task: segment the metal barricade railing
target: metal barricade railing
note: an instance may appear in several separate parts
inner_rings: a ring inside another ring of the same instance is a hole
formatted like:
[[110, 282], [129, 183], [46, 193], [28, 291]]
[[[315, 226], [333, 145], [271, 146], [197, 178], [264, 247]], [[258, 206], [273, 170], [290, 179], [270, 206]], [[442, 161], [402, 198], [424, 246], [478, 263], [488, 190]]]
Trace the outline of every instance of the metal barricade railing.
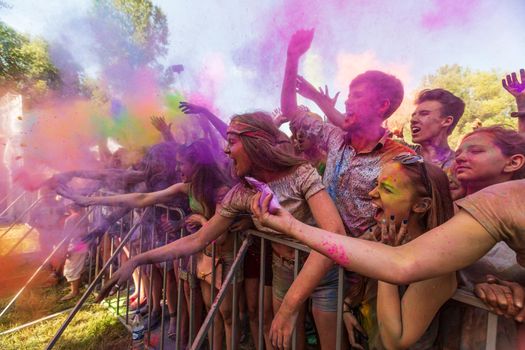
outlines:
[[[258, 337], [256, 341], [259, 349], [265, 349], [264, 332], [264, 286], [266, 270], [267, 242], [275, 242], [294, 249], [294, 280], [300, 271], [299, 258], [300, 251], [307, 253], [311, 250], [304, 245], [281, 236], [270, 235], [256, 230], [246, 230], [241, 245], [239, 233], [234, 235], [234, 259], [230, 270], [225, 272], [221, 288], [217, 293], [211, 288], [211, 306], [200, 328], [196, 330], [194, 326], [196, 316], [195, 311], [196, 298], [201, 298], [195, 291], [191, 278], [184, 279], [180, 273], [176, 274], [177, 299], [176, 304], [176, 328], [175, 349], [181, 349], [185, 341], [182, 337], [187, 335], [191, 349], [199, 349], [208, 335], [213, 340], [214, 327], [213, 321], [230, 287], [236, 286], [237, 274], [243, 263], [249, 245], [256, 239], [260, 239], [260, 274], [258, 294]], [[116, 237], [111, 237], [111, 256], [101, 269], [96, 268], [96, 276], [92, 282], [90, 277], [90, 285], [46, 348], [52, 349], [68, 325], [90, 295], [101, 282], [106, 270], [111, 275], [113, 271], [113, 263], [125, 246], [131, 256], [142, 252], [144, 248], [151, 249], [154, 245], [156, 234], [154, 225], [151, 226], [151, 231], [147, 232], [143, 226], [146, 210], [139, 221], [124, 235], [123, 220], [119, 222], [120, 235], [118, 247], [114, 248]], [[339, 266], [338, 271], [336, 334], [336, 349], [340, 350], [345, 342], [343, 338], [345, 333], [343, 327], [344, 269]], [[149, 286], [147, 292], [147, 313], [148, 327], [145, 337], [146, 343], [150, 343], [152, 308], [152, 269], [151, 265], [138, 268], [137, 302], [140, 306], [141, 294], [145, 292], [142, 283], [142, 275], [148, 270]], [[167, 304], [168, 264], [174, 263], [170, 261], [162, 263], [162, 302], [160, 326], [159, 349], [172, 348], [167, 346], [164, 323], [165, 315], [165, 305]], [[129, 312], [131, 286], [128, 280], [125, 290], [126, 296], [126, 311], [124, 316], [120, 315], [122, 291], [116, 290], [116, 313], [120, 321], [131, 331]], [[231, 340], [232, 350], [237, 348], [238, 325], [236, 321], [238, 312], [239, 294], [235, 287], [232, 296], [233, 319]], [[495, 349], [497, 324], [497, 315], [489, 313], [488, 320], [486, 349]], [[452, 298], [463, 303], [487, 310], [483, 303], [473, 295], [459, 289]], [[185, 213], [178, 208], [158, 205], [148, 209], [154, 216], [157, 210], [165, 211], [168, 220], [175, 211], [181, 221]], [[138, 251], [133, 248], [130, 239], [135, 230], [139, 230]], [[186, 303], [183, 284], [189, 282], [189, 302]], [[215, 285], [216, 272], [214, 262], [212, 269], [211, 286]], [[182, 321], [187, 316], [187, 334], [182, 334]], [[298, 347], [295, 330], [292, 339], [292, 350]], [[190, 272], [196, 268], [193, 256], [189, 258]], [[216, 248], [214, 243], [211, 250], [212, 262], [216, 257]], [[168, 233], [165, 231], [164, 244], [168, 244]], [[182, 259], [178, 259], [178, 267], [182, 267]], [[149, 242], [146, 248], [145, 240], [149, 235]], [[212, 340], [210, 349], [214, 349]], [[96, 249], [100, 251], [100, 244]], [[100, 253], [96, 253], [97, 259]]]

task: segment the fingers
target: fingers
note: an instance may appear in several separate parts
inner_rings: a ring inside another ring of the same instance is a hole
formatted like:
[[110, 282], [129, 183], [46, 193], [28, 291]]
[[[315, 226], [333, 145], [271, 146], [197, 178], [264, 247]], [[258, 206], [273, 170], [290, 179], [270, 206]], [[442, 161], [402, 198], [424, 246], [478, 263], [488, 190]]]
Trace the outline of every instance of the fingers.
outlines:
[[113, 286], [117, 283], [119, 277], [118, 276], [117, 272], [115, 272], [113, 276], [102, 288], [100, 292], [95, 301], [96, 303], [100, 303], [103, 299], [105, 299], [111, 290]]
[[388, 238], [388, 234], [387, 223], [385, 218], [384, 217], [381, 221], [380, 225], [381, 231], [381, 240], [384, 242], [386, 242]]
[[512, 294], [512, 302], [517, 308], [522, 309], [523, 307], [525, 296], [525, 291], [523, 287], [517, 283], [515, 282], [506, 281], [502, 280], [498, 280], [498, 283], [509, 288]]
[[396, 237], [396, 231], [395, 219], [394, 215], [391, 215], [388, 227], [388, 238], [389, 242], [394, 242], [394, 241]]
[[335, 106], [335, 102], [336, 103], [338, 98], [340, 94], [340, 92], [337, 92], [334, 97], [333, 99], [334, 103]]
[[509, 86], [508, 85], [506, 79], [502, 79], [502, 84], [503, 88], [509, 92], [510, 92]]
[[406, 219], [404, 219], [401, 224], [399, 232], [397, 235], [395, 244], [398, 245], [399, 245], [403, 244], [406, 236], [408, 224], [408, 220]]
[[262, 194], [260, 193], [262, 192], [257, 192], [252, 198], [251, 209], [252, 213], [257, 217], [260, 217], [261, 215], [261, 209], [259, 205], [259, 201]]
[[513, 84], [519, 84], [519, 83], [516, 72], [515, 72], [511, 73], [511, 75]]
[[522, 84], [525, 84], [525, 69], [521, 68], [523, 69], [520, 69], [520, 73], [521, 81]]

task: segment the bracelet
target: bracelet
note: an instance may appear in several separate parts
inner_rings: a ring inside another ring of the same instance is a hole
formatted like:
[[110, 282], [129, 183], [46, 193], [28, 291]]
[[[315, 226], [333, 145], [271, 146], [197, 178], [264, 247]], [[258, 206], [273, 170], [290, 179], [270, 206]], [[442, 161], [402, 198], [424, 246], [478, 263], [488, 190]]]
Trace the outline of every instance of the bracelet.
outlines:
[[513, 112], [511, 113], [511, 117], [518, 118], [525, 117], [525, 111], [519, 111], [517, 112]]

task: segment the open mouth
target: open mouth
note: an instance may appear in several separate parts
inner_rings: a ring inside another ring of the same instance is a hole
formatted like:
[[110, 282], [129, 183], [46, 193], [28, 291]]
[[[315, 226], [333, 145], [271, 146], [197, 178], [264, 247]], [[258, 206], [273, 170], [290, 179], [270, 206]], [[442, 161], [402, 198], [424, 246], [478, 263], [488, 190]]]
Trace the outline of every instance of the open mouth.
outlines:
[[417, 135], [421, 130], [421, 128], [417, 126], [412, 126], [411, 129], [412, 135]]
[[384, 210], [376, 204], [374, 203], [372, 203], [372, 205], [376, 210], [374, 217], [374, 221], [375, 219], [378, 223], [381, 218], [382, 218]]

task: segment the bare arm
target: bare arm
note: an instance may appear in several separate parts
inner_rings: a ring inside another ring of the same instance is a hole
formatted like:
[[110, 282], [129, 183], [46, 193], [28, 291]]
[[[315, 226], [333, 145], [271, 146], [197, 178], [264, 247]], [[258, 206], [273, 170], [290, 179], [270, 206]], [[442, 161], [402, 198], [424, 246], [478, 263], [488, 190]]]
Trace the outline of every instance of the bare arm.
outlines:
[[158, 263], [172, 260], [193, 254], [201, 250], [213, 241], [229, 227], [233, 219], [224, 217], [219, 214], [215, 214], [204, 226], [195, 233], [177, 240], [167, 245], [146, 252], [135, 256], [122, 265], [120, 269], [115, 272], [112, 277], [103, 288], [97, 298], [99, 301], [104, 298], [115, 284], [122, 284], [126, 282], [132, 274], [136, 267], [146, 264]]
[[227, 131], [228, 125], [218, 117], [206, 108], [202, 106], [197, 105], [186, 102], [180, 102], [180, 109], [186, 114], [197, 114], [206, 118], [216, 129], [221, 135], [225, 140], [227, 137]]
[[426, 331], [441, 306], [453, 295], [457, 285], [454, 272], [449, 274], [431, 279], [413, 283], [408, 288], [401, 299], [399, 293], [398, 286], [384, 282], [378, 281], [377, 308], [377, 316], [379, 325], [379, 329], [382, 341], [386, 348], [393, 349], [405, 349], [416, 343]]
[[483, 256], [496, 242], [484, 228], [469, 214], [462, 210], [447, 222], [404, 245], [397, 247], [392, 247], [379, 243], [343, 236], [301, 223], [284, 210], [280, 209], [277, 215], [271, 215], [267, 210], [267, 205], [272, 196], [268, 196], [263, 203], [262, 209], [257, 202], [260, 195], [255, 195], [252, 204], [252, 211], [264, 225], [289, 235], [306, 244], [311, 248], [334, 260], [346, 268], [362, 275], [387, 282], [401, 285], [435, 277], [456, 271], [471, 264]]
[[292, 37], [289, 43], [287, 51], [287, 56], [281, 96], [281, 106], [282, 114], [292, 122], [296, 116], [297, 107], [296, 86], [296, 82], [298, 73], [299, 59], [310, 47], [314, 34], [313, 30], [298, 30]]
[[130, 193], [111, 196], [101, 196], [87, 197], [75, 195], [63, 188], [59, 189], [57, 193], [76, 202], [77, 203], [85, 206], [94, 205], [121, 206], [121, 207], [136, 208], [145, 207], [156, 204], [168, 202], [175, 195], [181, 193], [187, 193], [188, 189], [188, 184], [184, 183], [177, 183], [161, 191], [145, 193]]

